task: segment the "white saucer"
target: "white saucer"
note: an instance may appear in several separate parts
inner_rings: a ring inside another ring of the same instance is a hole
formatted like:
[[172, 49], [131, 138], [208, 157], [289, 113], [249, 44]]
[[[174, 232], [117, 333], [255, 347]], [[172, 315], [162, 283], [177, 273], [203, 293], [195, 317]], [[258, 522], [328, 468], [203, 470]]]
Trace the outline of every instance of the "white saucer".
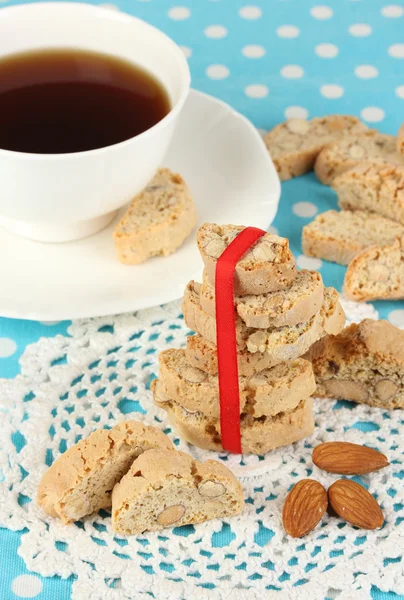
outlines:
[[[165, 258], [154, 258], [139, 266], [126, 266], [119, 263], [116, 257], [112, 238], [113, 222], [105, 230], [89, 238], [64, 244], [44, 244], [21, 238], [5, 230], [0, 229], [0, 316], [52, 321], [105, 315], [137, 310], [161, 304], [181, 297], [187, 282], [193, 278], [200, 279], [202, 263], [195, 244], [195, 232], [175, 254]], [[275, 217], [280, 194], [280, 183], [276, 172], [258, 132], [249, 121], [226, 104], [214, 98], [196, 91], [191, 91], [166, 158], [163, 164], [182, 174], [190, 187], [198, 207], [199, 223], [210, 222], [251, 225], [266, 229]]]

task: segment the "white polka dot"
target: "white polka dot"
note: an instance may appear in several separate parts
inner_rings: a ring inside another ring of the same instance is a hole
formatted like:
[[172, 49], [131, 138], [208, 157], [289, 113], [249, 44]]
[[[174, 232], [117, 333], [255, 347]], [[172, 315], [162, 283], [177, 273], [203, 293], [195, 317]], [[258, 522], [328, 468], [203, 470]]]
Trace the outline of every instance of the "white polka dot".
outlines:
[[321, 6], [316, 6], [312, 8], [310, 12], [312, 16], [313, 17], [320, 20], [325, 20], [330, 18], [333, 16], [333, 12], [331, 8], [327, 6], [323, 5], [319, 5]]
[[267, 86], [262, 84], [250, 84], [252, 85], [248, 85], [245, 89], [245, 93], [248, 97], [253, 98], [263, 98], [267, 96], [269, 92], [269, 90]]
[[404, 309], [398, 309], [391, 311], [388, 316], [388, 318], [389, 322], [395, 326], [400, 327], [400, 328], [404, 327]]
[[276, 31], [277, 35], [282, 38], [295, 38], [299, 36], [300, 32], [299, 28], [293, 25], [285, 25], [278, 27]]
[[62, 322], [60, 321], [39, 321], [40, 324], [44, 326], [53, 326], [58, 324]]
[[308, 110], [302, 107], [298, 106], [291, 106], [287, 108], [286, 108], [284, 112], [285, 118], [288, 119], [307, 119], [308, 117]]
[[180, 46], [181, 49], [183, 53], [186, 58], [190, 58], [192, 55], [192, 50], [188, 47], [184, 46]]
[[206, 70], [206, 74], [207, 74], [209, 78], [218, 80], [227, 78], [228, 77], [230, 72], [228, 68], [224, 65], [216, 64], [212, 65], [210, 65]]
[[244, 47], [243, 46], [242, 53], [243, 55], [248, 58], [260, 58], [264, 56], [266, 52], [265, 48], [263, 46], [257, 45], [248, 45]]
[[191, 13], [190, 9], [184, 6], [175, 6], [177, 7], [173, 7], [168, 11], [168, 15], [171, 19], [176, 20], [180, 20], [178, 21], [184, 20], [190, 17]]
[[377, 77], [379, 73], [378, 72], [377, 68], [371, 65], [361, 65], [355, 68], [355, 75], [360, 78], [363, 79], [369, 79]]
[[17, 596], [21, 598], [33, 598], [41, 593], [43, 585], [41, 580], [37, 576], [33, 575], [24, 574], [17, 577], [13, 580], [12, 585], [12, 592]]
[[404, 85], [403, 85], [396, 87], [396, 94], [399, 98], [404, 99]]
[[276, 227], [272, 226], [271, 225], [268, 229], [268, 233], [275, 234], [273, 235], [278, 235], [279, 233], [278, 229]]
[[100, 7], [110, 10], [116, 11], [120, 11], [120, 9], [117, 5], [109, 3], [103, 3], [99, 5], [101, 6]]
[[371, 34], [372, 33], [372, 29], [369, 25], [365, 24], [355, 24], [349, 27], [349, 33], [354, 36], [357, 37], [365, 37]]
[[337, 56], [339, 52], [339, 48], [336, 45], [332, 44], [327, 43], [323, 44], [320, 44], [315, 47], [315, 51], [318, 56], [322, 58], [333, 58]]
[[364, 108], [361, 112], [361, 116], [365, 121], [372, 122], [379, 122], [383, 120], [385, 116], [385, 114], [384, 110], [378, 107], [371, 106]]
[[391, 18], [396, 18], [401, 17], [404, 13], [404, 8], [398, 5], [389, 5], [387, 6], [386, 6], [381, 9], [381, 13], [384, 17]]
[[239, 11], [240, 16], [245, 19], [252, 20], [254, 20], [260, 18], [262, 14], [262, 10], [259, 7], [255, 6], [243, 6]]
[[340, 86], [335, 84], [326, 84], [321, 87], [320, 91], [323, 96], [330, 99], [336, 99], [342, 97], [344, 93], [344, 89]]
[[304, 72], [303, 68], [298, 65], [286, 65], [281, 69], [280, 73], [282, 77], [294, 79], [303, 77], [304, 73]]
[[300, 255], [297, 259], [297, 264], [299, 268], [304, 269], [315, 270], [319, 270], [322, 266], [322, 260], [317, 258], [309, 257], [303, 256], [305, 255]]
[[0, 358], [5, 358], [11, 356], [15, 353], [17, 349], [17, 345], [15, 341], [9, 338], [2, 337], [4, 338], [0, 338]]
[[400, 43], [401, 44], [394, 44], [388, 48], [389, 55], [395, 58], [404, 58], [404, 44]]
[[205, 28], [204, 32], [205, 36], [210, 37], [208, 38], [219, 39], [224, 38], [227, 34], [228, 32], [226, 28], [220, 25], [211, 25], [206, 28]]
[[317, 212], [317, 208], [313, 203], [309, 202], [298, 202], [293, 205], [293, 212], [296, 216], [300, 217], [305, 218], [313, 217]]

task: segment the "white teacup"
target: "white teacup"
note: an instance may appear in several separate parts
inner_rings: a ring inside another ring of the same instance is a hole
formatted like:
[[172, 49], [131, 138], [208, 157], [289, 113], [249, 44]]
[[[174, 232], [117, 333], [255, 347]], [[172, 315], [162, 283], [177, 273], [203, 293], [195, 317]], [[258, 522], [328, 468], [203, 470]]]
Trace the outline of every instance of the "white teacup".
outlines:
[[162, 32], [143, 21], [125, 14], [85, 4], [67, 3], [36, 3], [0, 9], [0, 57], [28, 50], [51, 48], [74, 48], [102, 52], [131, 61], [153, 74], [167, 90], [172, 108], [165, 118], [140, 135], [114, 145], [90, 151], [59, 155], [19, 153], [0, 149], [0, 224], [16, 233], [39, 241], [60, 242], [81, 238], [93, 234], [107, 225], [119, 209], [144, 187], [161, 164], [172, 137], [177, 120], [190, 88], [190, 75], [187, 62], [180, 48]]

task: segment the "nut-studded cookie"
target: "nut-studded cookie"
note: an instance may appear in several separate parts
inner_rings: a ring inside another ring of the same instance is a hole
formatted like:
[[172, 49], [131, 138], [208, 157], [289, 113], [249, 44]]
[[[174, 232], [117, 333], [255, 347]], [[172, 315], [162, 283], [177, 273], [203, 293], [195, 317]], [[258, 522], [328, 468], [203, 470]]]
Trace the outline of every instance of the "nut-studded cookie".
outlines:
[[155, 531], [170, 527], [203, 522], [212, 519], [228, 517], [240, 514], [243, 510], [244, 504], [242, 487], [230, 470], [217, 461], [209, 460], [203, 463], [182, 452], [157, 449], [148, 451], [135, 460], [129, 471], [114, 488], [112, 496], [112, 525], [115, 532], [126, 535], [140, 534], [146, 531]]
[[[240, 412], [250, 413], [256, 418], [273, 415], [295, 408], [300, 402], [313, 394], [315, 390], [315, 383], [311, 363], [300, 358], [293, 361], [284, 362], [270, 369], [265, 370], [249, 378], [239, 376]], [[188, 364], [184, 349], [172, 349], [160, 353], [159, 358], [160, 367], [159, 380], [152, 381], [152, 389], [156, 404], [163, 407], [166, 401], [173, 400], [191, 414], [201, 412], [207, 417], [219, 418], [220, 412], [219, 383], [217, 375], [210, 375]]]
[[404, 408], [404, 332], [386, 321], [365, 319], [359, 324], [353, 324], [346, 328], [338, 336], [327, 336], [315, 344], [306, 356], [313, 364], [317, 386], [315, 395], [320, 397], [345, 399], [387, 409]]
[[342, 115], [331, 115], [310, 120], [298, 119], [291, 119], [278, 125], [264, 137], [264, 141], [279, 174], [280, 180], [287, 180], [293, 177], [299, 176], [313, 169], [314, 162], [319, 153], [326, 145], [336, 141], [347, 135], [361, 133], [368, 128], [355, 117]]
[[336, 177], [357, 166], [361, 163], [404, 165], [404, 157], [396, 151], [396, 139], [394, 136], [383, 134], [373, 130], [369, 130], [356, 136], [349, 136], [327, 146], [321, 151], [316, 160], [314, 169], [317, 177], [323, 184], [331, 185]]
[[[290, 250], [288, 240], [272, 234], [267, 233], [257, 241], [236, 265], [234, 281], [234, 291], [235, 295], [251, 294], [255, 295], [280, 290], [291, 284], [296, 275], [296, 269], [295, 260]], [[245, 227], [232, 225], [218, 225], [210, 223], [206, 223], [199, 228], [197, 235], [197, 242], [199, 251], [205, 265], [206, 275], [210, 282], [214, 285], [216, 264], [218, 259], [227, 247]]]
[[160, 430], [152, 426], [146, 426], [136, 421], [125, 421], [109, 430], [103, 429], [95, 431], [87, 438], [80, 441], [59, 457], [45, 473], [38, 487], [37, 502], [49, 515], [60, 518], [64, 523], [75, 521], [98, 510], [110, 507], [112, 490], [114, 486], [128, 470], [134, 459], [146, 450], [158, 447], [170, 450], [174, 447], [168, 437]]
[[133, 265], [141, 263], [151, 257], [158, 256], [166, 256], [176, 251], [190, 234], [197, 222], [197, 214], [195, 205], [187, 185], [180, 175], [172, 173], [169, 169], [159, 169], [152, 180], [132, 201], [123, 217], [116, 226], [114, 234], [114, 241], [119, 260], [124, 263]]
[[[234, 300], [237, 313], [248, 327], [257, 328], [292, 326], [310, 319], [322, 307], [324, 296], [324, 288], [321, 276], [317, 271], [300, 270], [297, 274], [291, 285], [280, 291], [259, 295], [236, 296]], [[204, 273], [204, 277], [200, 292], [200, 303], [203, 310], [215, 318], [215, 289]]]

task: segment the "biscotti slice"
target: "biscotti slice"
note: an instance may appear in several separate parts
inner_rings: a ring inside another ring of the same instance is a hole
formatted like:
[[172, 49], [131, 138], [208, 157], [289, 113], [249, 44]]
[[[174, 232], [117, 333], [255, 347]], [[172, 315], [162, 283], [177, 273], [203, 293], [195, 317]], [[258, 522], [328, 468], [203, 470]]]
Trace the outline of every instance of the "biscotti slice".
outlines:
[[58, 517], [65, 523], [77, 520], [96, 511], [110, 507], [112, 490], [114, 486], [128, 470], [134, 459], [146, 450], [157, 447], [173, 449], [172, 443], [163, 432], [152, 426], [146, 426], [136, 421], [125, 421], [109, 430], [103, 429], [95, 431], [87, 438], [80, 441], [59, 457], [46, 472], [42, 478], [38, 488], [37, 503], [51, 516]]
[[404, 408], [404, 332], [386, 321], [376, 321], [367, 319], [358, 324], [352, 324], [336, 336], [327, 336], [314, 345], [307, 356], [312, 361], [317, 385], [316, 396], [351, 400], [387, 409]]
[[394, 136], [383, 134], [373, 130], [369, 130], [356, 136], [350, 136], [342, 139], [326, 147], [321, 151], [316, 160], [314, 169], [317, 177], [323, 184], [330, 185], [337, 176], [359, 165], [359, 163], [383, 164], [404, 165], [404, 157], [397, 152], [396, 147], [396, 139]]
[[[207, 314], [202, 308], [200, 298], [201, 284], [190, 280], [185, 289], [182, 304], [182, 309], [185, 322], [188, 327], [202, 336], [211, 343], [216, 344], [216, 322], [215, 318]], [[240, 317], [236, 317], [236, 342], [238, 350], [246, 349], [247, 339], [255, 330], [247, 327]]]
[[[311, 363], [303, 359], [298, 359], [294, 361], [288, 361], [254, 375], [250, 378], [239, 377], [240, 413], [245, 412], [258, 418], [264, 415], [269, 416], [294, 408], [304, 399], [312, 395], [315, 390], [315, 385]], [[156, 404], [163, 406], [166, 401], [174, 401], [182, 407], [189, 413], [201, 412], [207, 417], [219, 418], [220, 412], [219, 383], [217, 375], [210, 375], [192, 366], [187, 362], [184, 349], [163, 351], [159, 356], [160, 367], [159, 380], [152, 381], [152, 389]]]
[[400, 223], [404, 225], [404, 166], [380, 164], [369, 165], [361, 164], [356, 167], [344, 173], [333, 180], [332, 186], [338, 194], [338, 203], [341, 208], [351, 210], [361, 210], [377, 214]]
[[310, 347], [315, 342], [327, 333], [337, 333], [342, 330], [345, 324], [345, 315], [338, 300], [339, 296], [337, 291], [333, 288], [325, 288], [324, 303], [320, 311], [309, 320], [293, 327], [286, 327], [270, 330], [257, 330], [247, 338], [247, 347], [250, 352], [266, 352], [278, 359], [285, 360], [291, 360], [304, 354]]
[[140, 534], [146, 531], [155, 531], [170, 527], [198, 523], [213, 519], [224, 518], [240, 514], [244, 507], [243, 491], [240, 484], [228, 468], [213, 459], [202, 463], [182, 452], [156, 449], [147, 451], [135, 461], [129, 471], [114, 488], [112, 499], [112, 526], [115, 532], [126, 535]]
[[379, 299], [404, 299], [404, 237], [395, 240], [392, 244], [385, 246], [372, 246], [357, 254], [350, 263], [345, 274], [344, 287], [345, 296], [356, 301], [367, 301]]
[[[310, 435], [314, 429], [314, 425], [312, 409], [312, 398], [305, 399], [295, 408], [272, 417], [263, 417], [256, 419], [247, 414], [241, 416], [240, 427], [243, 453], [262, 454], [281, 446], [289, 445]], [[190, 414], [174, 402], [164, 404], [169, 421], [182, 439], [194, 445], [203, 449], [219, 451], [223, 450], [220, 432], [220, 419], [208, 419], [201, 413]]]
[[[280, 290], [290, 285], [296, 275], [295, 260], [289, 248], [289, 240], [268, 233], [259, 239], [237, 264], [235, 269], [234, 284], [234, 295], [240, 295], [251, 294], [255, 295]], [[206, 274], [211, 283], [215, 284], [215, 272], [217, 260], [228, 246], [245, 227], [232, 225], [218, 225], [210, 223], [206, 223], [199, 228], [197, 235], [197, 244], [205, 266]]]
[[386, 245], [394, 242], [397, 236], [404, 235], [404, 226], [396, 222], [377, 215], [359, 211], [344, 210], [339, 212], [331, 210], [317, 216], [314, 220], [303, 228], [302, 237], [302, 248], [305, 255], [319, 258], [344, 265], [347, 265], [358, 252], [372, 245]]
[[298, 119], [292, 119], [280, 124], [273, 129], [264, 137], [264, 141], [277, 170], [281, 180], [287, 180], [293, 177], [299, 176], [312, 170], [316, 158], [323, 147], [347, 135], [361, 133], [368, 128], [355, 117], [342, 115], [331, 115], [310, 120]]
[[121, 221], [117, 224], [114, 234], [114, 241], [119, 260], [123, 263], [133, 265], [141, 263], [154, 256], [166, 256], [176, 251], [190, 234], [197, 222], [197, 213], [193, 199], [185, 182], [180, 175], [172, 173], [169, 169], [159, 169], [152, 180], [145, 189], [133, 199]]
[[[292, 326], [310, 319], [322, 307], [324, 295], [324, 288], [321, 276], [317, 271], [300, 270], [290, 286], [282, 290], [261, 295], [236, 296], [234, 300], [237, 313], [248, 327], [257, 328], [279, 327], [287, 325]], [[204, 277], [200, 292], [200, 304], [204, 311], [211, 316], [215, 318], [215, 289], [204, 273]]]
[[[193, 366], [207, 373], [214, 375], [218, 372], [217, 352], [216, 345], [206, 340], [201, 335], [187, 336], [187, 345], [185, 350], [188, 362]], [[266, 353], [256, 353], [252, 354], [246, 350], [240, 350], [237, 354], [239, 376], [244, 376], [249, 377], [263, 370], [279, 364], [281, 361]]]

